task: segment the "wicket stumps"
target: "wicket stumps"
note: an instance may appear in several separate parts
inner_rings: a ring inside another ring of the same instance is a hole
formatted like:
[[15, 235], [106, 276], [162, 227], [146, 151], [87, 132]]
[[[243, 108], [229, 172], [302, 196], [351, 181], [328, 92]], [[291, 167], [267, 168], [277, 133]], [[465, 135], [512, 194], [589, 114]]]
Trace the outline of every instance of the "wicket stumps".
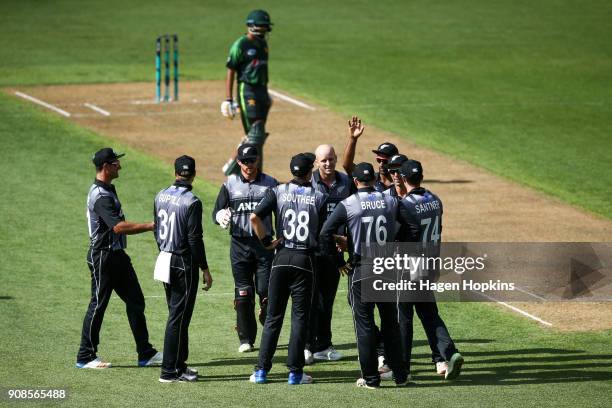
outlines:
[[[172, 52], [174, 75], [173, 81], [174, 83], [174, 96], [172, 101], [178, 101], [179, 97], [179, 73], [178, 69], [179, 65], [178, 61], [179, 57], [178, 44], [178, 34], [164, 34], [156, 38], [156, 56], [155, 60], [156, 80], [156, 102], [170, 102], [170, 81], [171, 77], [170, 66], [170, 44], [172, 39]], [[165, 91], [162, 101], [162, 61], [164, 64], [165, 71], [164, 76]]]

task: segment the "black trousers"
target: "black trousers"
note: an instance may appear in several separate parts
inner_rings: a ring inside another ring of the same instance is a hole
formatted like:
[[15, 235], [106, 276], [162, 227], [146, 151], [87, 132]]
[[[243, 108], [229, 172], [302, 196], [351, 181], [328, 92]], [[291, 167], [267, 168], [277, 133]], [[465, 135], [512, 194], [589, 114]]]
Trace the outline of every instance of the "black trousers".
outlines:
[[289, 341], [287, 365], [290, 371], [299, 372], [303, 370], [304, 362], [304, 351], [306, 340], [309, 311], [312, 299], [313, 271], [313, 263], [311, 254], [305, 251], [281, 248], [275, 256], [270, 277], [268, 310], [261, 340], [258, 362], [255, 368], [269, 371], [272, 366], [272, 359], [276, 350], [289, 297], [292, 297], [291, 324], [291, 332]]
[[418, 302], [414, 303], [404, 302], [399, 304], [400, 318], [400, 329], [403, 353], [403, 359], [407, 370], [410, 371], [411, 356], [413, 337], [413, 319], [415, 310], [423, 326], [432, 354], [432, 361], [436, 362], [449, 361], [453, 354], [458, 351], [441, 317], [440, 317], [435, 299], [431, 293], [432, 302]]
[[136, 274], [129, 257], [123, 250], [111, 251], [89, 249], [87, 257], [87, 261], [91, 275], [91, 297], [83, 323], [80, 346], [77, 357], [77, 363], [86, 363], [96, 358], [99, 341], [99, 335], [105, 312], [113, 290], [126, 303], [126, 311], [130, 327], [134, 337], [139, 360], [148, 360], [157, 352], [149, 342], [149, 338], [144, 311], [145, 307], [145, 300]]
[[236, 328], [240, 343], [255, 344], [257, 332], [257, 324], [255, 314], [255, 292], [258, 296], [260, 308], [264, 314], [268, 300], [268, 289], [271, 269], [274, 253], [262, 247], [258, 239], [250, 238], [241, 238], [233, 237], [231, 241], [230, 256], [235, 287], [234, 307], [236, 311]]
[[315, 274], [313, 299], [309, 321], [308, 338], [306, 348], [313, 352], [321, 351], [326, 349], [332, 345], [332, 337], [331, 324], [333, 313], [333, 308], [340, 277], [338, 270], [338, 261], [335, 256], [315, 256]]
[[191, 255], [177, 255], [173, 254], [171, 259], [170, 284], [164, 284], [169, 313], [165, 334], [163, 358], [161, 373], [162, 378], [170, 379], [178, 377], [185, 371], [189, 352], [189, 340], [188, 331], [197, 295], [199, 278], [198, 265], [193, 265]]
[[377, 386], [381, 383], [378, 368], [377, 337], [374, 316], [374, 309], [376, 305], [380, 315], [382, 336], [384, 337], [384, 347], [387, 365], [393, 370], [394, 378], [397, 384], [406, 380], [407, 373], [402, 360], [402, 348], [400, 337], [398, 319], [398, 310], [395, 303], [379, 302], [363, 302], [361, 296], [361, 286], [368, 283], [362, 280], [354, 281], [352, 273], [349, 277], [349, 292], [351, 299], [352, 310], [362, 377], [370, 385]]

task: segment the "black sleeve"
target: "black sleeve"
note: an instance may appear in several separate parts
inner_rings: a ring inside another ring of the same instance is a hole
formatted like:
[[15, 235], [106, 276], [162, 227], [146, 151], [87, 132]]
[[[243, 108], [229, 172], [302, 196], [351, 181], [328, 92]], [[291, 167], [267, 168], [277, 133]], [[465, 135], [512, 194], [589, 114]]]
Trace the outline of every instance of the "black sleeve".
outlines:
[[317, 232], [317, 236], [319, 235], [326, 220], [328, 215], [327, 210], [327, 204], [328, 194], [324, 194], [322, 199], [321, 200], [321, 205], [319, 209], [318, 210], [318, 217], [319, 223]]
[[358, 190], [357, 187], [353, 181], [352, 183], [351, 181], [349, 190], [351, 195], [356, 194]]
[[323, 254], [330, 255], [337, 253], [335, 241], [333, 234], [335, 234], [339, 227], [347, 223], [347, 214], [346, 207], [340, 202], [335, 208], [331, 215], [326, 220], [321, 229], [319, 236], [319, 241], [320, 249]]
[[154, 225], [153, 232], [156, 244], [158, 248], [158, 250], [160, 250], [159, 245], [159, 243], [157, 239], [158, 227], [158, 221], [156, 205], [157, 200], [155, 199], [154, 198], [153, 207], [153, 215]]
[[190, 207], [188, 211], [188, 241], [191, 253], [195, 261], [200, 268], [204, 269], [208, 268], [204, 243], [203, 240], [202, 217], [202, 204], [200, 200], [196, 200]]
[[264, 197], [256, 207], [253, 213], [257, 216], [262, 219], [271, 214], [276, 210], [277, 206], [276, 194], [274, 188], [269, 188], [266, 192]]
[[442, 228], [443, 222], [442, 224], [443, 206], [441, 200], [440, 203], [440, 207], [441, 205], [440, 212], [439, 229], [439, 234], [441, 237], [442, 232]]
[[396, 238], [397, 241], [406, 242], [418, 242], [420, 233], [420, 227], [413, 218], [408, 209], [400, 202], [398, 205], [398, 221], [401, 226], [397, 237]]
[[216, 218], [217, 212], [228, 207], [230, 202], [229, 193], [224, 183], [218, 194], [212, 214], [212, 219], [214, 223], [218, 225]]
[[97, 199], [94, 205], [94, 210], [103, 220], [106, 225], [111, 229], [123, 220], [119, 213], [119, 211], [116, 207], [112, 198], [107, 196], [102, 196]]

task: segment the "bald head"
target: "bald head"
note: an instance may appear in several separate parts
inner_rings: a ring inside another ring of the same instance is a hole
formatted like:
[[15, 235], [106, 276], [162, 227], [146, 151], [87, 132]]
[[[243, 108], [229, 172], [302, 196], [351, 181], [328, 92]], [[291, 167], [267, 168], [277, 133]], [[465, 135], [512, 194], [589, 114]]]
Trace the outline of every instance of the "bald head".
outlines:
[[317, 147], [315, 151], [315, 155], [317, 159], [318, 160], [323, 157], [329, 156], [330, 155], [335, 156], [335, 151], [333, 147], [333, 146], [326, 144], [322, 144]]
[[322, 144], [317, 147], [315, 151], [316, 160], [316, 164], [322, 177], [327, 177], [331, 176], [334, 174], [337, 161], [337, 157], [333, 146], [326, 144]]

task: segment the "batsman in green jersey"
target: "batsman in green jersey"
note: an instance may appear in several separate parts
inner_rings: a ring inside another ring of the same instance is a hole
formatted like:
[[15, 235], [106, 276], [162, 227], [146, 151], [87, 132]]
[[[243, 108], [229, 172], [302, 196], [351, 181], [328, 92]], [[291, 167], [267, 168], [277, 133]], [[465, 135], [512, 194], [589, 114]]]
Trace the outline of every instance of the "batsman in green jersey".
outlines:
[[[266, 36], [271, 30], [272, 23], [269, 15], [265, 10], [253, 10], [247, 17], [246, 23], [248, 28], [248, 32], [235, 41], [231, 47], [227, 61], [226, 99], [221, 105], [221, 112], [224, 116], [233, 119], [238, 107], [246, 136], [241, 143], [248, 143], [256, 145], [260, 154], [260, 169], [262, 168], [263, 158], [263, 145], [267, 136], [265, 129], [265, 123], [272, 102], [268, 94], [267, 86], [268, 80], [268, 46], [266, 40]], [[235, 151], [233, 157], [223, 166], [224, 174], [229, 175], [239, 170], [236, 162]], [[237, 103], [233, 97], [234, 79], [237, 83]]]

